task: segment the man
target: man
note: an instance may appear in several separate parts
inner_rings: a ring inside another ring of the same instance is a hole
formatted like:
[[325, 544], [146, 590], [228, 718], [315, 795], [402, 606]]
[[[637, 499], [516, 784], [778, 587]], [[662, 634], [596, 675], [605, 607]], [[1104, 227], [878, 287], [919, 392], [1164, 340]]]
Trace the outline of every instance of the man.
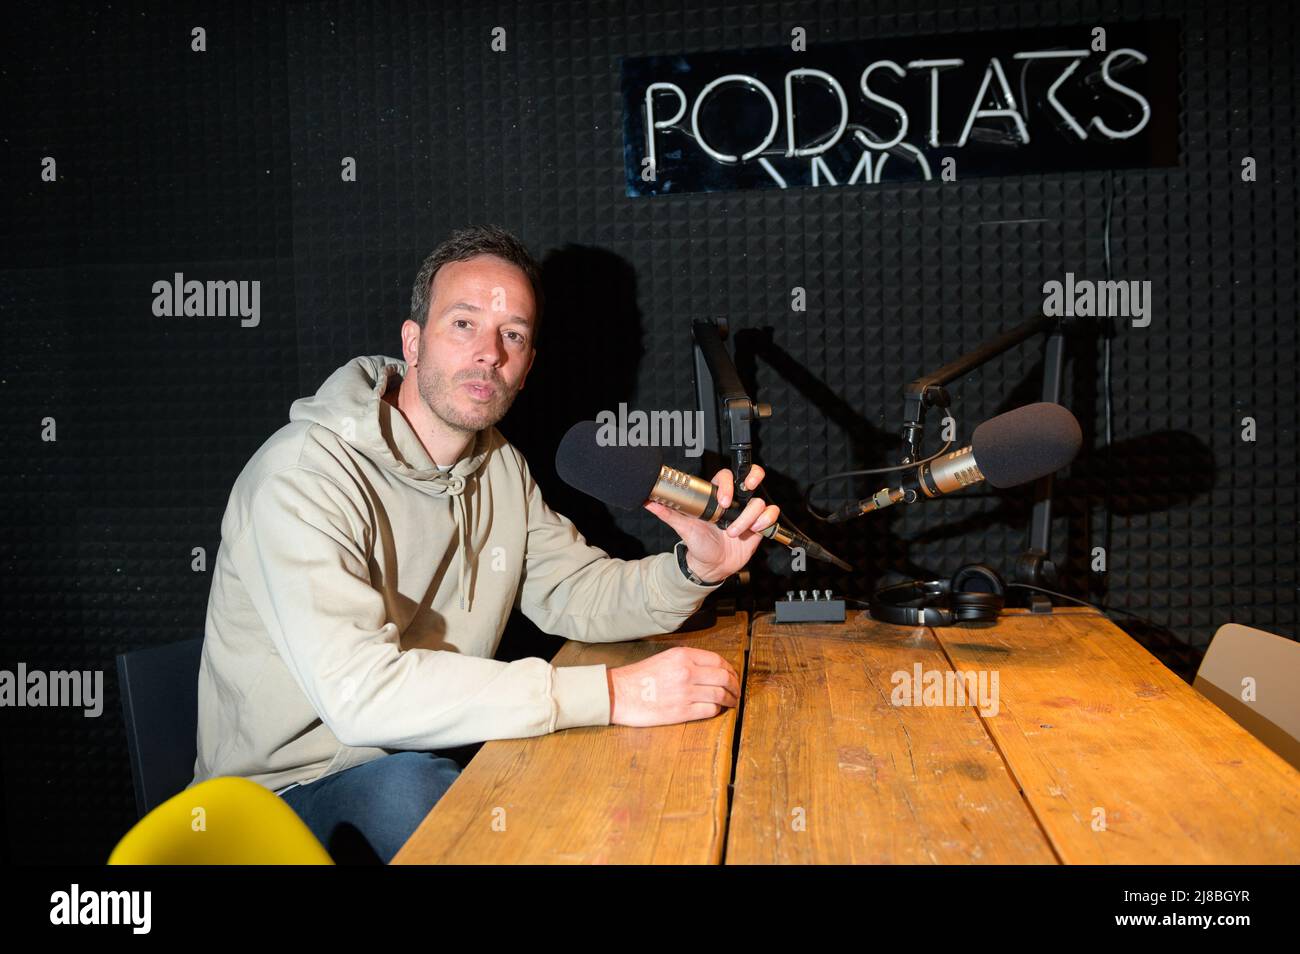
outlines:
[[[539, 267], [523, 245], [502, 229], [487, 227], [458, 231], [424, 261], [414, 284], [410, 317], [401, 327], [402, 358], [357, 357], [329, 376], [315, 396], [294, 402], [289, 421], [255, 453], [236, 481], [225, 514], [208, 609], [199, 688], [198, 754], [194, 783], [223, 774], [247, 777], [279, 793], [337, 857], [348, 837], [387, 863], [459, 773], [458, 765], [435, 750], [494, 739], [533, 736], [584, 725], [651, 726], [711, 717], [738, 703], [739, 677], [729, 662], [712, 652], [678, 646], [630, 666], [555, 667], [536, 657], [508, 663], [493, 659], [512, 607], [519, 609], [544, 631], [584, 641], [619, 641], [676, 630], [718, 584], [745, 565], [779, 510], [754, 498], [726, 532], [653, 503], [645, 507], [678, 532], [685, 550], [624, 562], [588, 545], [569, 520], [546, 506], [524, 459], [493, 426], [507, 412], [533, 364], [542, 300]], [[714, 477], [724, 506], [734, 490], [726, 470]], [[756, 466], [745, 480], [752, 491], [764, 476]], [[653, 700], [642, 698], [646, 678], [655, 680]]]

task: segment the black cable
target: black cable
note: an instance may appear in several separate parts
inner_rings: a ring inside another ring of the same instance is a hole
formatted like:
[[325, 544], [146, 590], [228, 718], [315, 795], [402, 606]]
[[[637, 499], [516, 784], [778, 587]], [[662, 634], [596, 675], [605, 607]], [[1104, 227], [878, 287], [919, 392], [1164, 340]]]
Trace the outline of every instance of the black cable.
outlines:
[[[1113, 398], [1111, 369], [1112, 339], [1114, 334], [1113, 319], [1107, 318], [1107, 324], [1103, 329], [1103, 382], [1106, 452], [1105, 456], [1106, 472], [1105, 488], [1103, 552], [1108, 572], [1112, 548], [1113, 518], [1113, 487], [1114, 477], [1113, 454]], [[1112, 280], [1111, 231], [1115, 191], [1113, 170], [1106, 170], [1106, 198], [1103, 237], [1104, 269], [1107, 282]]]
[[1006, 583], [1006, 587], [1018, 587], [1037, 591], [1081, 604], [1095, 609], [1107, 616], [1113, 612], [1120, 613], [1132, 617], [1148, 624], [1154, 626], [1150, 621], [1139, 615], [1126, 610], [1114, 607], [1109, 607], [1087, 601], [1062, 593], [1034, 585], [1017, 582]]
[[859, 470], [844, 471], [815, 479], [808, 486], [803, 496], [804, 509], [815, 519], [821, 522], [835, 522], [829, 520], [827, 516], [818, 513], [814, 508], [811, 502], [811, 496], [812, 488], [818, 484], [835, 479], [842, 478], [894, 472], [914, 469], [932, 461], [946, 453], [955, 441], [950, 438], [940, 450], [928, 457], [916, 462], [885, 467]]

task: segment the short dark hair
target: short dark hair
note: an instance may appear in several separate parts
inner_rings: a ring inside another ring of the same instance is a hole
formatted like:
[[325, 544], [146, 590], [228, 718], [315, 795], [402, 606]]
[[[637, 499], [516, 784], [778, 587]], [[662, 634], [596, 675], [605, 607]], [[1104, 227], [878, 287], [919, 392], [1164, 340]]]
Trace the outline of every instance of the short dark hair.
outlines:
[[508, 231], [496, 225], [483, 225], [454, 230], [450, 237], [435, 248], [423, 262], [416, 276], [411, 295], [410, 319], [418, 324], [423, 332], [431, 303], [433, 279], [442, 266], [454, 262], [465, 261], [481, 254], [488, 254], [501, 258], [522, 270], [531, 284], [536, 306], [531, 335], [534, 346], [539, 332], [544, 303], [540, 265], [524, 244]]

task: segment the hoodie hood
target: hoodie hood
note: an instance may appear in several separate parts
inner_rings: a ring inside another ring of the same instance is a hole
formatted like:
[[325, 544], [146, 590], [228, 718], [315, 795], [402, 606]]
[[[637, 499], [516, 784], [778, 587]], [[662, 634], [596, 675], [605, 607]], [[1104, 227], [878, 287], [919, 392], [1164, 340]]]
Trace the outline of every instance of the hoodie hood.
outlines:
[[[290, 422], [304, 421], [324, 427], [389, 470], [409, 480], [427, 483], [429, 492], [440, 495], [453, 483], [446, 472], [440, 471], [403, 415], [381, 398], [391, 387], [398, 385], [408, 372], [405, 360], [383, 356], [361, 356], [351, 360], [330, 375], [315, 395], [294, 401], [290, 409]], [[480, 469], [489, 450], [491, 427], [478, 432], [464, 455], [451, 469], [450, 476], [465, 479]]]
[[466, 488], [489, 454], [494, 429], [490, 427], [478, 431], [463, 456], [447, 471], [439, 470], [405, 417], [382, 396], [405, 377], [409, 367], [404, 360], [380, 355], [355, 357], [329, 376], [314, 396], [298, 399], [290, 408], [290, 421], [316, 424], [409, 483], [431, 496], [451, 499], [460, 539], [458, 576], [461, 608], [468, 609], [469, 519], [465, 499]]

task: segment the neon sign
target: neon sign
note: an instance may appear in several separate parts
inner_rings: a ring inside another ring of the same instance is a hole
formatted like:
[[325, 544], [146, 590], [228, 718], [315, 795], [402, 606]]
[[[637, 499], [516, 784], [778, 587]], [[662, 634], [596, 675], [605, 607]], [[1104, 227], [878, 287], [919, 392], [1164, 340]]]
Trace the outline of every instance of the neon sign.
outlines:
[[628, 196], [766, 188], [867, 186], [893, 180], [954, 180], [969, 176], [1012, 175], [1069, 170], [1175, 165], [1178, 160], [1178, 24], [1161, 22], [819, 44], [752, 51], [627, 58], [623, 59], [624, 149]]

